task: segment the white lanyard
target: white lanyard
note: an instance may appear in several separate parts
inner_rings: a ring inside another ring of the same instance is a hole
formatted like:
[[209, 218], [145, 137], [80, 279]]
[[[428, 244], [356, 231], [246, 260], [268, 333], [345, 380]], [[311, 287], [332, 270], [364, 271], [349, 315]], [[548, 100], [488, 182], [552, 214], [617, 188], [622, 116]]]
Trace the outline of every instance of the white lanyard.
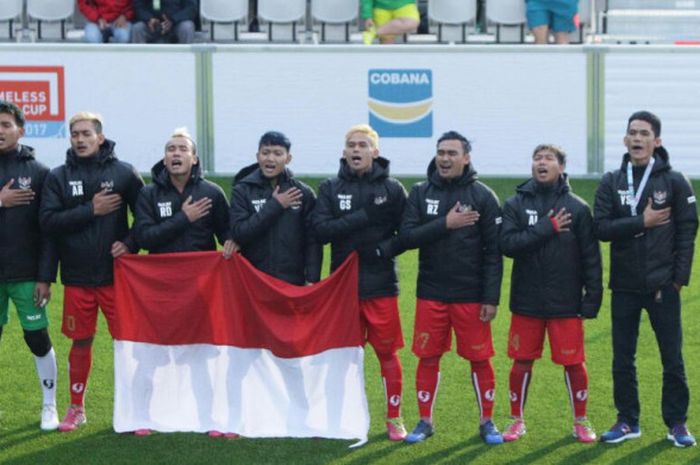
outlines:
[[160, 10], [161, 6], [161, 1], [159, 0], [153, 0], [153, 6], [154, 10]]
[[633, 180], [633, 172], [632, 163], [628, 161], [627, 171], [628, 193], [628, 203], [630, 206], [632, 216], [637, 216], [637, 205], [638, 205], [647, 182], [651, 173], [655, 161], [656, 160], [652, 157], [646, 167], [637, 191], [635, 195]]

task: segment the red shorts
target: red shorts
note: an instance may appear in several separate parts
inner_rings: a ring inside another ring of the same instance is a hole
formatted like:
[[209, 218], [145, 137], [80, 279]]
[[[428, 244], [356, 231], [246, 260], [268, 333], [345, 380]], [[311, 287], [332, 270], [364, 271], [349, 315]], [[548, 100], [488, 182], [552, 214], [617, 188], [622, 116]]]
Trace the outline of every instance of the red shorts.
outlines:
[[451, 331], [454, 327], [457, 344], [457, 353], [462, 357], [471, 361], [480, 361], [490, 359], [495, 353], [493, 347], [490, 322], [480, 321], [481, 303], [449, 303], [417, 298], [416, 313], [412, 351], [420, 358], [425, 358], [439, 356], [451, 350]]
[[585, 362], [583, 321], [579, 318], [543, 319], [514, 314], [512, 314], [511, 324], [509, 333], [508, 356], [515, 360], [534, 360], [542, 357], [545, 329], [548, 335], [551, 351], [551, 358], [554, 363], [562, 365], [573, 365]]
[[75, 340], [86, 339], [95, 336], [97, 323], [98, 307], [101, 308], [107, 322], [110, 334], [114, 333], [115, 318], [114, 299], [114, 290], [113, 285], [93, 288], [69, 286], [64, 286], [64, 301], [62, 331], [69, 338]]
[[366, 336], [366, 340], [372, 345], [376, 353], [381, 354], [390, 354], [395, 352], [404, 346], [404, 342], [399, 315], [398, 300], [396, 296], [373, 298], [360, 301], [361, 318]]

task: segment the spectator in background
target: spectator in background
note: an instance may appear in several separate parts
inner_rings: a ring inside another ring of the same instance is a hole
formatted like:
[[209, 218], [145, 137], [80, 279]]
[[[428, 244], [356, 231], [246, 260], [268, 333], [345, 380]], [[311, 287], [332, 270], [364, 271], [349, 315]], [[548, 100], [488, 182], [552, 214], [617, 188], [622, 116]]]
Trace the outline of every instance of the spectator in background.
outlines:
[[363, 42], [368, 45], [373, 43], [374, 40], [378, 35], [381, 43], [394, 43], [395, 36], [405, 34], [416, 32], [420, 22], [420, 15], [415, 0], [361, 0], [361, 14], [364, 24]]
[[198, 0], [133, 0], [135, 14], [137, 21], [133, 28], [132, 39], [133, 43], [171, 43], [175, 42], [183, 44], [193, 42], [195, 33], [195, 24], [198, 14]]
[[526, 13], [528, 25], [534, 35], [536, 44], [547, 44], [550, 32], [553, 32], [556, 44], [569, 44], [569, 34], [577, 30], [578, 22], [578, 0], [526, 0]]
[[88, 22], [85, 26], [85, 30], [84, 41], [90, 43], [103, 43], [111, 41], [118, 43], [130, 43], [131, 21], [134, 17], [134, 12], [132, 6], [132, 0], [78, 0], [79, 11], [85, 16]]

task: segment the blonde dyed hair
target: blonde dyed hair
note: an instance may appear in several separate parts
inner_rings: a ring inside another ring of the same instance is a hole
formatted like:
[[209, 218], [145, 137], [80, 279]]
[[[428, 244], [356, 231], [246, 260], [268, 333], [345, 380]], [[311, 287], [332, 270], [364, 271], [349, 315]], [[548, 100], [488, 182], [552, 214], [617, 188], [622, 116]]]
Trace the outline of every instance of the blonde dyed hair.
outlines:
[[86, 111], [84, 111], [76, 114], [70, 119], [69, 124], [69, 129], [72, 130], [73, 125], [79, 122], [84, 121], [88, 121], [92, 123], [97, 134], [101, 134], [103, 130], [103, 119], [100, 114]]
[[[181, 137], [187, 139], [191, 143], [193, 154], [197, 155], [197, 147], [196, 143], [186, 127], [179, 127], [174, 129], [170, 137], [171, 139], [177, 137]], [[165, 146], [167, 150], [168, 141]]]
[[359, 124], [351, 127], [347, 132], [345, 137], [346, 143], [353, 133], [361, 133], [367, 135], [371, 140], [375, 149], [379, 149], [379, 137], [377, 132], [370, 126], [366, 124]]

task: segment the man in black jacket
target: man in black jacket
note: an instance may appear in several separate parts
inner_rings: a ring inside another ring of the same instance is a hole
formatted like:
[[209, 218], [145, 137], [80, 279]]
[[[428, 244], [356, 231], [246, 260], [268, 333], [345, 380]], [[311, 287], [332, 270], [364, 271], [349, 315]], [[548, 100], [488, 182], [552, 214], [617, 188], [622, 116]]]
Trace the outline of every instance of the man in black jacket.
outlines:
[[195, 24], [198, 13], [198, 2], [194, 0], [134, 0], [133, 4], [136, 22], [132, 29], [132, 43], [175, 42], [183, 44], [194, 42]]
[[680, 291], [689, 281], [698, 224], [695, 195], [687, 178], [671, 168], [668, 154], [661, 142], [661, 122], [657, 116], [647, 111], [639, 111], [630, 116], [624, 141], [628, 152], [623, 157], [621, 168], [604, 175], [596, 193], [594, 212], [596, 233], [600, 240], [612, 242], [610, 248], [612, 304], [613, 376], [617, 421], [600, 439], [614, 443], [641, 436], [639, 422], [640, 408], [638, 396], [635, 360], [641, 310], [645, 308], [656, 337], [663, 366], [662, 417], [669, 430], [667, 438], [679, 447], [693, 446], [697, 442], [686, 426], [689, 393], [682, 354], [682, 337]]
[[514, 259], [511, 282], [510, 305], [512, 317], [509, 335], [508, 356], [514, 360], [510, 375], [511, 423], [503, 433], [504, 441], [518, 440], [526, 431], [523, 416], [534, 360], [541, 358], [545, 333], [549, 336], [552, 361], [564, 366], [566, 383], [574, 418], [574, 436], [581, 442], [588, 443], [596, 441], [596, 435], [586, 416], [588, 393], [588, 376], [585, 364], [583, 318], [596, 318], [602, 298], [602, 271], [599, 245], [594, 235], [592, 215], [589, 207], [582, 199], [572, 193], [565, 173], [566, 155], [558, 146], [544, 144], [536, 147], [532, 157], [532, 178], [519, 186], [516, 195], [507, 200], [503, 209], [503, 222], [500, 234], [500, 244], [502, 253]]
[[398, 307], [398, 281], [396, 273], [394, 256], [399, 252], [396, 233], [399, 227], [406, 201], [406, 193], [403, 187], [396, 179], [389, 177], [389, 160], [379, 156], [378, 135], [369, 125], [355, 125], [348, 131], [337, 177], [324, 181], [319, 188], [319, 196], [314, 213], [314, 227], [317, 238], [323, 242], [331, 242], [331, 271], [337, 269], [353, 250], [358, 251], [360, 257], [359, 280], [360, 307], [368, 341], [372, 345], [379, 360], [384, 385], [387, 404], [387, 429], [390, 441], [400, 441], [406, 437], [406, 431], [401, 417], [402, 367], [396, 351], [404, 346]]
[[232, 239], [240, 246], [242, 255], [261, 271], [295, 285], [318, 282], [320, 278], [322, 251], [321, 245], [314, 238], [311, 218], [316, 199], [310, 187], [295, 178], [286, 166], [291, 160], [291, 143], [283, 133], [272, 131], [264, 134], [261, 138], [256, 156], [257, 162], [242, 169], [234, 178], [230, 211], [230, 222], [232, 230]]
[[50, 297], [50, 283], [56, 279], [52, 269], [52, 245], [48, 237], [40, 232], [38, 214], [42, 188], [49, 169], [35, 160], [33, 148], [19, 144], [19, 140], [24, 134], [25, 117], [21, 109], [12, 103], [0, 100], [0, 191], [0, 337], [4, 326], [8, 321], [9, 300], [13, 300], [23, 329], [25, 342], [34, 356], [35, 364], [43, 396], [40, 426], [42, 430], [55, 430], [58, 426], [55, 396], [56, 371], [56, 358], [47, 328], [48, 322], [46, 306]]
[[46, 178], [40, 210], [40, 223], [43, 231], [51, 235], [56, 243], [61, 267], [61, 278], [64, 285], [63, 333], [73, 341], [69, 356], [69, 371], [71, 404], [58, 429], [63, 432], [73, 431], [86, 421], [84, 409], [84, 396], [92, 360], [91, 348], [96, 330], [98, 306], [102, 310], [112, 333], [114, 320], [113, 259], [123, 254], [138, 251], [135, 241], [130, 235], [127, 214], [127, 205], [133, 210], [143, 181], [132, 166], [117, 159], [114, 153], [115, 143], [103, 136], [101, 116], [83, 111], [69, 120], [71, 147], [67, 152], [66, 163], [52, 170]]
[[420, 358], [417, 370], [416, 383], [420, 420], [414, 430], [405, 438], [408, 443], [422, 442], [433, 434], [432, 417], [433, 405], [439, 379], [439, 362], [443, 353], [450, 350], [452, 327], [456, 334], [458, 354], [471, 362], [471, 375], [480, 411], [480, 435], [487, 444], [501, 444], [503, 439], [492, 420], [495, 380], [491, 359], [494, 355], [490, 322], [496, 315], [502, 276], [502, 259], [498, 246], [498, 235], [501, 215], [497, 197], [492, 190], [478, 180], [471, 161], [471, 144], [465, 137], [453, 130], [442, 135], [438, 141], [437, 152], [428, 169], [428, 180], [414, 186], [410, 193], [400, 232], [401, 244], [407, 248], [419, 248], [419, 267], [417, 293], [416, 317], [412, 350]]

